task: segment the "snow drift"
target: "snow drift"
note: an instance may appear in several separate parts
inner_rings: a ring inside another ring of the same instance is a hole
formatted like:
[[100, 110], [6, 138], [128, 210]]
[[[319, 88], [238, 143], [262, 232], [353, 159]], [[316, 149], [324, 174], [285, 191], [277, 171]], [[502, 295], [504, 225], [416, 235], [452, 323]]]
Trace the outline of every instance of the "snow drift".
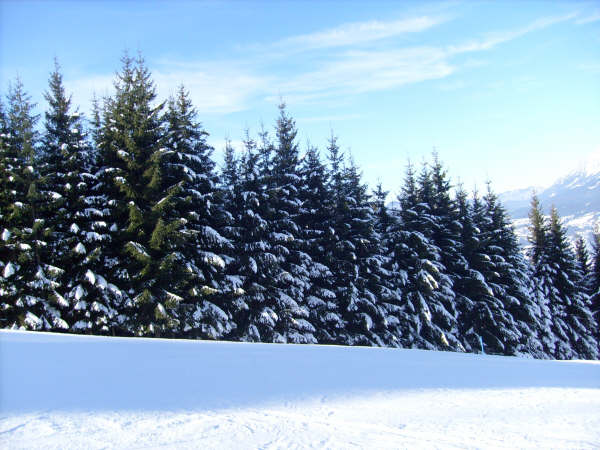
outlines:
[[345, 447], [444, 446], [462, 445], [595, 447], [600, 443], [600, 362], [566, 362], [414, 350], [328, 346], [263, 344], [62, 335], [1, 330], [0, 337], [0, 447], [153, 447], [163, 445], [179, 447]]

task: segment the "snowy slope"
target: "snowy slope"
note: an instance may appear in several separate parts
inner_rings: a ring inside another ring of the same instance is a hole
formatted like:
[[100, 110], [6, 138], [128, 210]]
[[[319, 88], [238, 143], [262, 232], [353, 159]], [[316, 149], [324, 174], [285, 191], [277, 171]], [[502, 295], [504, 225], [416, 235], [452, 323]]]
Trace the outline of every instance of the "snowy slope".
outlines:
[[310, 346], [90, 337], [0, 330], [0, 448], [308, 448], [426, 448], [483, 447], [598, 448], [600, 444], [600, 362], [564, 362], [412, 350], [326, 346]]

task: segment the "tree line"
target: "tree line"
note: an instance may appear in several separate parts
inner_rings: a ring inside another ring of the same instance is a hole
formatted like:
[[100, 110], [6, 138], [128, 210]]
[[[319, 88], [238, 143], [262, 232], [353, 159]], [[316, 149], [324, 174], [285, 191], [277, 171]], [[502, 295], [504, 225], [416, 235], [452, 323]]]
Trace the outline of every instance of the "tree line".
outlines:
[[594, 233], [591, 255], [582, 239], [572, 249], [556, 209], [546, 218], [536, 197], [532, 200], [529, 255], [523, 255], [507, 213], [489, 185], [483, 195], [453, 186], [436, 153], [419, 167], [409, 164], [399, 179], [400, 191], [395, 208], [386, 205], [387, 192], [379, 185], [372, 191], [362, 182], [360, 171], [331, 135], [323, 158], [315, 146], [299, 150], [295, 121], [281, 104], [273, 134], [263, 128], [255, 137], [246, 131], [241, 154], [226, 143], [223, 167], [217, 168], [203, 127], [184, 87], [166, 101], [159, 101], [151, 75], [142, 57], [124, 56], [114, 82], [114, 94], [94, 102], [90, 118], [84, 118], [72, 104], [57, 63], [44, 96], [48, 103], [41, 129], [30, 98], [19, 79], [9, 86], [5, 104], [0, 101], [0, 327], [9, 328], [126, 336], [153, 336], [286, 343], [311, 343], [400, 347], [529, 356], [540, 358], [599, 358], [600, 233]]

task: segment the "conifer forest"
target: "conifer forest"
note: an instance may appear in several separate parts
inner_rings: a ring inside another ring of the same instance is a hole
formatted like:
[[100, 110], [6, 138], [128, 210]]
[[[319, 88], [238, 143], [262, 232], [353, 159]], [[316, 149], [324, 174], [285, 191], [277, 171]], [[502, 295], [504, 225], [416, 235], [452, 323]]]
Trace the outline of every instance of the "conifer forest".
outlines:
[[19, 79], [11, 83], [0, 104], [0, 328], [122, 336], [139, 336], [286, 343], [309, 343], [413, 348], [565, 359], [599, 359], [600, 262], [600, 232], [571, 246], [556, 208], [547, 217], [536, 197], [531, 201], [529, 247], [520, 248], [509, 217], [490, 185], [482, 192], [468, 192], [453, 183], [437, 153], [427, 162], [398, 168], [398, 198], [388, 205], [381, 185], [372, 190], [361, 180], [361, 172], [332, 135], [326, 148], [299, 145], [295, 122], [282, 103], [274, 127], [265, 127], [255, 136], [246, 131], [242, 153], [227, 143], [222, 167], [217, 167], [203, 127], [184, 86], [171, 99], [159, 99], [150, 72], [142, 58], [125, 56], [115, 77], [113, 94], [94, 101], [93, 111], [84, 118], [65, 89], [58, 63], [49, 78], [44, 116], [37, 116], [29, 94]]

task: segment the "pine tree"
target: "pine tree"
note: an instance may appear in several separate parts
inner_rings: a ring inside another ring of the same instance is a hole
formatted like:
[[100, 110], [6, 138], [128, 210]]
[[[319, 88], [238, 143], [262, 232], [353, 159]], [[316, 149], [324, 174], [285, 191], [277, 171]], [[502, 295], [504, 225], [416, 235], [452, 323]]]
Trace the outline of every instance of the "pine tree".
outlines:
[[467, 351], [479, 351], [480, 347], [485, 344], [486, 351], [501, 353], [504, 349], [499, 331], [496, 327], [499, 313], [497, 304], [494, 298], [494, 294], [485, 276], [494, 270], [489, 256], [486, 252], [488, 243], [487, 236], [481, 229], [486, 219], [482, 202], [476, 190], [473, 194], [471, 203], [467, 197], [467, 193], [460, 187], [457, 192], [456, 199], [458, 210], [458, 219], [461, 225], [461, 257], [465, 262], [459, 269], [454, 286], [460, 311], [460, 325], [462, 340]]
[[385, 315], [382, 333], [382, 338], [386, 346], [397, 347], [401, 346], [402, 327], [399, 318], [402, 312], [404, 303], [403, 293], [405, 272], [401, 271], [398, 264], [393, 257], [393, 250], [394, 242], [392, 238], [392, 231], [398, 229], [400, 225], [400, 218], [389, 210], [385, 202], [389, 192], [383, 190], [380, 182], [374, 191], [372, 204], [375, 219], [374, 232], [375, 257], [379, 260], [378, 271], [373, 273], [376, 295], [383, 308]]
[[296, 138], [297, 132], [294, 121], [285, 111], [285, 104], [281, 104], [276, 127], [276, 139], [272, 163], [272, 174], [268, 191], [268, 205], [270, 209], [268, 216], [270, 232], [268, 237], [270, 241], [272, 250], [278, 261], [281, 271], [272, 280], [270, 290], [267, 294], [271, 308], [277, 317], [273, 325], [273, 333], [274, 341], [301, 343], [316, 343], [314, 326], [308, 321], [309, 315], [304, 296], [309, 284], [309, 270], [312, 265], [310, 257], [301, 250], [304, 244], [300, 239], [300, 230], [297, 223], [297, 216], [301, 206], [298, 187], [301, 181], [299, 169], [299, 153]]
[[[208, 135], [196, 118], [197, 114], [183, 86], [178, 89], [177, 97], [169, 100], [165, 118], [167, 133], [165, 141], [165, 150], [161, 155], [163, 173], [161, 183], [165, 192], [176, 189], [176, 193], [166, 206], [161, 219], [164, 232], [157, 229], [154, 233], [154, 246], [161, 239], [166, 239], [165, 243], [169, 253], [163, 264], [169, 264], [169, 284], [174, 291], [167, 294], [172, 299], [181, 298], [181, 308], [179, 312], [180, 328], [187, 336], [214, 339], [223, 338], [231, 333], [235, 326], [228, 302], [229, 297], [226, 293], [236, 288], [226, 282], [225, 274], [226, 254], [232, 246], [221, 232], [227, 221], [214, 163], [211, 158], [213, 149], [205, 142]], [[169, 227], [176, 227], [175, 239], [167, 236]], [[167, 285], [167, 279], [162, 284]]]
[[592, 236], [592, 252], [593, 250], [591, 261], [590, 285], [591, 289], [590, 307], [596, 321], [595, 337], [600, 347], [600, 225], [596, 223]]
[[446, 337], [452, 348], [462, 349], [462, 345], [458, 339], [458, 328], [457, 324], [458, 312], [456, 308], [456, 303], [454, 285], [468, 265], [461, 253], [460, 232], [461, 232], [456, 203], [451, 197], [451, 183], [436, 151], [433, 152], [433, 163], [431, 169], [431, 181], [433, 188], [433, 194], [429, 202], [429, 213], [432, 220], [432, 241], [440, 250], [440, 261], [444, 270], [444, 276], [448, 279], [447, 283], [441, 284], [438, 294], [446, 313], [450, 314], [452, 318], [448, 317], [448, 323], [446, 333]]
[[2, 326], [40, 330], [60, 330], [68, 327], [60, 312], [61, 300], [56, 290], [59, 286], [55, 279], [61, 270], [50, 264], [49, 242], [51, 231], [41, 214], [44, 199], [39, 190], [38, 154], [36, 148], [40, 137], [34, 126], [39, 117], [32, 112], [34, 107], [20, 80], [9, 88], [8, 107], [3, 126], [5, 130], [0, 141], [0, 154], [2, 201], [0, 206], [2, 237], [0, 245], [0, 283], [2, 319]]
[[178, 291], [181, 267], [173, 244], [182, 238], [181, 228], [185, 222], [184, 217], [171, 220], [167, 217], [181, 188], [178, 183], [165, 187], [164, 155], [169, 153], [164, 147], [164, 129], [161, 114], [164, 104], [155, 105], [156, 93], [150, 74], [141, 56], [135, 61], [125, 54], [122, 67], [115, 82], [115, 96], [106, 101], [100, 140], [100, 155], [103, 165], [100, 176], [100, 181], [109, 206], [111, 241], [110, 253], [106, 261], [111, 276], [126, 293], [121, 321], [127, 320], [122, 332], [140, 335], [168, 335], [177, 331], [179, 326], [177, 314], [183, 293]]
[[551, 208], [548, 241], [548, 261], [552, 270], [554, 288], [550, 300], [554, 318], [555, 333], [563, 339], [557, 349], [557, 357], [563, 359], [577, 358], [594, 359], [598, 358], [597, 343], [592, 333], [596, 325], [588, 305], [589, 299], [587, 295], [579, 290], [576, 284], [579, 277], [577, 272], [575, 256], [572, 252], [566, 236], [561, 220], [555, 207]]
[[[266, 132], [262, 132], [259, 145], [247, 136], [245, 143], [245, 152], [237, 166], [238, 182], [232, 188], [229, 211], [233, 219], [233, 225], [229, 227], [228, 236], [235, 244], [235, 259], [228, 267], [228, 275], [231, 279], [237, 276], [242, 287], [238, 288], [239, 294], [233, 303], [236, 307], [234, 316], [238, 328], [234, 337], [243, 341], [255, 341], [270, 342], [284, 340], [275, 330], [276, 323], [279, 319], [272, 300], [273, 284], [281, 272], [279, 261], [274, 252], [270, 237], [270, 223], [265, 219], [272, 214], [269, 204], [268, 186], [272, 151], [273, 147]], [[226, 171], [233, 173], [234, 168], [230, 165]]]
[[527, 251], [531, 265], [531, 271], [533, 286], [532, 294], [536, 300], [538, 307], [536, 316], [538, 327], [539, 339], [543, 347], [543, 353], [551, 357], [556, 357], [556, 348], [559, 343], [560, 338], [555, 335], [554, 326], [554, 319], [549, 298], [553, 290], [551, 274], [546, 253], [549, 229], [543, 214], [538, 197], [534, 194], [532, 198], [529, 216], [530, 221], [529, 234], [528, 238], [530, 245]]
[[531, 261], [535, 266], [542, 262], [546, 246], [547, 234], [548, 229], [543, 214], [539, 200], [535, 192], [532, 197], [529, 215], [530, 224], [529, 229], [530, 234], [528, 238], [530, 245], [528, 252]]
[[310, 313], [309, 320], [316, 328], [315, 336], [318, 342], [328, 344], [336, 342], [335, 335], [330, 332], [330, 325], [340, 323], [335, 298], [333, 275], [328, 265], [327, 249], [335, 237], [333, 228], [332, 201], [328, 187], [329, 179], [325, 165], [321, 162], [318, 151], [315, 147], [309, 146], [300, 168], [301, 181], [299, 195], [301, 206], [297, 219], [299, 230], [299, 250], [307, 255], [306, 261], [311, 260], [308, 270], [308, 286], [305, 292], [306, 304]]
[[439, 257], [439, 249], [432, 245], [429, 237], [424, 233], [429, 233], [420, 210], [428, 207], [420, 202], [417, 181], [412, 164], [409, 162], [406, 171], [404, 183], [397, 199], [400, 204], [398, 219], [389, 230], [390, 255], [400, 274], [399, 280], [403, 286], [404, 299], [402, 309], [398, 314], [401, 334], [400, 338], [402, 347], [415, 348], [436, 349], [444, 345], [445, 335], [432, 321], [432, 314], [429, 304], [430, 297], [438, 287], [438, 281], [440, 272], [438, 263]]
[[577, 288], [588, 295], [592, 295], [591, 276], [590, 255], [588, 251], [586, 243], [583, 237], [579, 235], [575, 243], [575, 249], [576, 267], [579, 276], [577, 284]]
[[436, 187], [432, 178], [432, 173], [426, 164], [424, 164], [417, 180], [410, 165], [407, 171], [406, 179], [399, 200], [402, 207], [401, 216], [404, 227], [397, 245], [396, 259], [407, 274], [408, 282], [407, 296], [408, 304], [407, 312], [412, 315], [411, 330], [405, 333], [409, 340], [408, 346], [412, 347], [438, 349], [463, 349], [457, 338], [457, 321], [454, 306], [448, 303], [452, 297], [452, 282], [442, 262], [441, 250], [434, 240], [435, 233], [439, 231], [439, 219], [435, 213]]
[[375, 221], [366, 185], [362, 183], [360, 172], [351, 159], [343, 172], [341, 204], [339, 210], [342, 214], [338, 218], [339, 254], [342, 264], [340, 278], [338, 285], [340, 307], [346, 326], [346, 343], [353, 345], [384, 346], [382, 336], [386, 334], [386, 312], [376, 295], [383, 291], [382, 280], [382, 258], [376, 241], [375, 228]]
[[49, 89], [44, 95], [50, 107], [45, 115], [45, 131], [43, 135], [45, 177], [42, 185], [47, 202], [44, 209], [45, 219], [53, 228], [53, 260], [61, 268], [60, 287], [64, 296], [58, 297], [64, 309], [68, 309], [67, 315], [72, 331], [99, 334], [108, 333], [116, 313], [113, 295], [115, 287], [104, 278], [101, 254], [107, 231], [107, 223], [95, 214], [94, 210], [89, 208], [89, 204], [95, 202], [90, 188], [95, 184], [95, 176], [89, 171], [92, 167], [91, 149], [83, 129], [83, 121], [77, 110], [72, 111], [71, 98], [66, 95], [58, 63], [55, 61], [55, 68], [50, 77]]
[[[509, 296], [504, 285], [501, 273], [506, 268], [504, 265], [509, 253], [498, 245], [504, 223], [493, 220], [493, 216], [498, 213], [495, 197], [489, 188], [484, 204], [475, 193], [473, 197], [471, 213], [475, 232], [471, 239], [476, 243], [467, 254], [467, 259], [469, 266], [467, 273], [470, 279], [468, 294], [473, 302], [473, 310], [463, 320], [470, 318], [469, 324], [471, 333], [475, 332], [475, 337], [481, 338], [484, 346], [488, 352], [512, 355], [519, 353], [518, 346], [521, 337], [509, 308], [514, 299]], [[471, 339], [470, 345], [476, 349], [479, 343], [476, 339]], [[464, 337], [470, 336], [468, 331]]]
[[312, 315], [318, 328], [319, 341], [328, 344], [347, 342], [345, 337], [346, 323], [342, 316], [341, 304], [339, 300], [339, 280], [341, 275], [339, 269], [341, 263], [339, 257], [340, 235], [340, 227], [343, 222], [342, 218], [343, 162], [344, 158], [337, 143], [337, 139], [332, 133], [327, 147], [329, 164], [329, 170], [325, 167], [326, 173], [325, 187], [326, 197], [321, 199], [316, 199], [316, 204], [322, 202], [320, 209], [324, 210], [316, 213], [327, 214], [326, 220], [323, 224], [325, 233], [322, 242], [323, 264], [330, 270], [332, 274], [320, 296], [315, 302], [309, 295], [309, 305], [312, 309]]
[[[498, 291], [498, 297], [502, 302], [506, 311], [511, 315], [514, 322], [515, 328], [508, 331], [509, 335], [515, 334], [515, 336], [509, 336], [511, 343], [506, 354], [520, 355], [525, 354], [540, 358], [544, 356], [542, 344], [538, 341], [538, 327], [536, 319], [536, 313], [539, 309], [532, 294], [533, 289], [528, 271], [528, 266], [523, 255], [509, 217], [488, 183], [488, 189], [484, 198], [486, 215], [488, 219], [489, 226], [488, 231], [492, 244], [488, 253], [494, 265], [495, 270], [492, 274], [494, 289]], [[511, 340], [517, 338], [516, 342]]]

